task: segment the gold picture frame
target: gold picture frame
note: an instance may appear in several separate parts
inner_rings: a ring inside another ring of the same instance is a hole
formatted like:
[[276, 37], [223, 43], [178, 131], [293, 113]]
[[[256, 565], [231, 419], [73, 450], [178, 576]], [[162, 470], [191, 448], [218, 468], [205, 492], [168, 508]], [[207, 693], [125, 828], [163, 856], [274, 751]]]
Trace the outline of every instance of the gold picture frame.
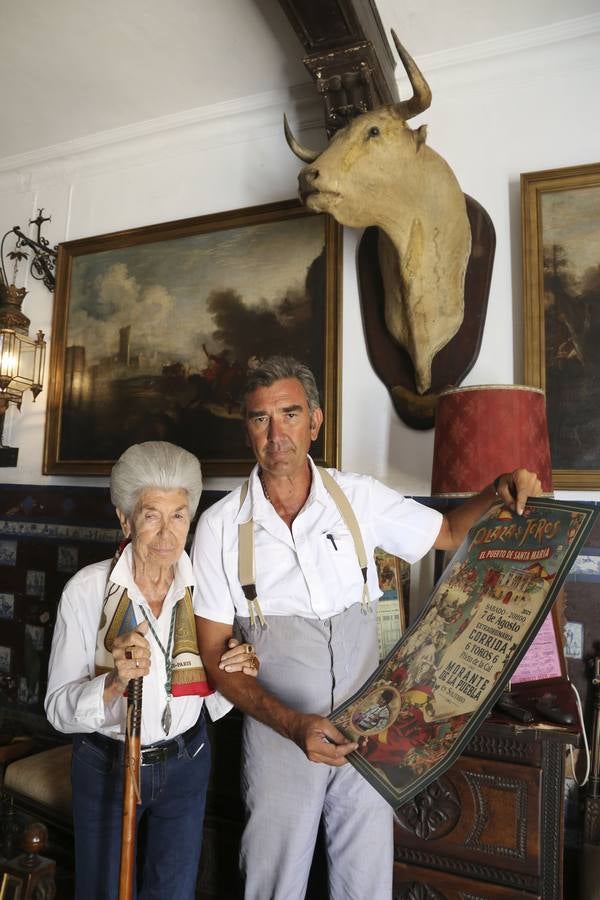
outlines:
[[314, 460], [325, 467], [339, 465], [341, 345], [341, 228], [330, 216], [308, 212], [295, 199], [71, 241], [59, 246], [50, 367], [43, 474], [107, 475], [117, 457], [132, 443], [152, 439], [169, 440], [198, 455], [206, 475], [245, 475], [255, 462], [244, 438], [238, 398], [247, 368], [273, 353], [293, 355], [312, 367], [321, 390], [325, 424], [314, 447]]
[[553, 487], [561, 489], [600, 489], [600, 311], [600, 163], [521, 174], [525, 358], [525, 382], [545, 390], [553, 472]]

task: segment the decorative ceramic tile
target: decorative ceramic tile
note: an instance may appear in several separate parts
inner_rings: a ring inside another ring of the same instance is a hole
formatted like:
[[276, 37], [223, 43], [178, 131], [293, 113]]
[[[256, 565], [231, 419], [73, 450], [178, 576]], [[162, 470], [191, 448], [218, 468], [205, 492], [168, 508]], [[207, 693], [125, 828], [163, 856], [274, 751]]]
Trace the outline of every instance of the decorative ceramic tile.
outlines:
[[62, 545], [58, 547], [57, 554], [57, 572], [75, 573], [78, 568], [78, 547]]
[[0, 593], [0, 619], [14, 619], [14, 607], [15, 603], [14, 594], [8, 593]]
[[11, 540], [0, 540], [0, 565], [5, 566], [16, 566], [17, 550], [17, 541]]
[[44, 628], [40, 626], [30, 625], [25, 625], [25, 633], [30, 639], [33, 646], [37, 651], [41, 651], [43, 649], [44, 641]]
[[31, 596], [36, 596], [41, 597], [44, 595], [45, 583], [45, 572], [34, 570], [28, 570], [26, 574], [26, 593]]

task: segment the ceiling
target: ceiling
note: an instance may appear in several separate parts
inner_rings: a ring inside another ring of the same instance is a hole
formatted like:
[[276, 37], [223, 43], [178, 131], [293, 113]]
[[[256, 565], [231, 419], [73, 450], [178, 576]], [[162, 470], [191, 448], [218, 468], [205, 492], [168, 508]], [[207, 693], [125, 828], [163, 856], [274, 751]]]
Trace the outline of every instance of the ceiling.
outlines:
[[[311, 80], [301, 62], [303, 49], [276, 0], [72, 0], [20, 0], [16, 4], [3, 0], [0, 36], [0, 107], [3, 113], [0, 131], [0, 160], [111, 129], [271, 91], [280, 91]], [[597, 13], [599, 0], [409, 0], [378, 0], [377, 5], [386, 31], [393, 27], [416, 60], [425, 55]]]

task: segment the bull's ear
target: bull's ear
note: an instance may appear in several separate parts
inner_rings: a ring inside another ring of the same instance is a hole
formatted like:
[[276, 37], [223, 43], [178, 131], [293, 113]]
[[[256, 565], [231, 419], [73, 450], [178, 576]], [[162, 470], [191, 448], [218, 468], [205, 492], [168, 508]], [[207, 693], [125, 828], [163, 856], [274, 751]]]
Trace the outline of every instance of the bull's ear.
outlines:
[[417, 153], [426, 142], [427, 132], [427, 125], [422, 125], [413, 132]]

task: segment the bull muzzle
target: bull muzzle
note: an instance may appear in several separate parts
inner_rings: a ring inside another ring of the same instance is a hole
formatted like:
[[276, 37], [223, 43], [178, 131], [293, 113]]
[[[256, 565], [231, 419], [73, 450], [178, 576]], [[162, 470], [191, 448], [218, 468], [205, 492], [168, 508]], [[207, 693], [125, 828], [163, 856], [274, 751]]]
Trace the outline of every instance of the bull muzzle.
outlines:
[[299, 195], [302, 203], [305, 203], [309, 196], [319, 192], [315, 184], [316, 181], [319, 175], [318, 169], [308, 166], [301, 170], [298, 176], [299, 191]]

